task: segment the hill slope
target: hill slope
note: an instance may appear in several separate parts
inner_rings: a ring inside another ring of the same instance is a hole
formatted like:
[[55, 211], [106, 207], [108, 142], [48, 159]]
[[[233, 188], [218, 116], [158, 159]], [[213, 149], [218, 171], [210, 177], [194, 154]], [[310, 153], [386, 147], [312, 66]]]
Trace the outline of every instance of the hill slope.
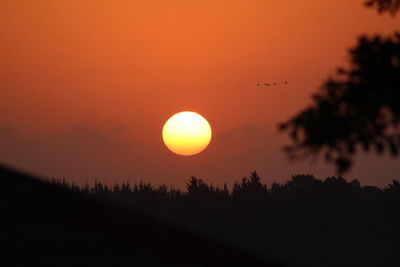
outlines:
[[0, 212], [1, 216], [0, 239], [0, 253], [2, 266], [280, 266], [276, 263], [268, 262], [257, 256], [249, 254], [210, 240], [149, 217], [138, 212], [134, 212], [89, 196], [67, 192], [41, 181], [35, 177], [4, 167], [0, 167]]

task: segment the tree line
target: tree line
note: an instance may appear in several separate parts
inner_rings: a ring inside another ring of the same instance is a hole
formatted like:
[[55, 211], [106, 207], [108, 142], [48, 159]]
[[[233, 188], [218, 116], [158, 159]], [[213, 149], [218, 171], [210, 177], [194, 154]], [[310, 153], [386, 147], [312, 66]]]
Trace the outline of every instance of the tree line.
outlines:
[[268, 186], [262, 183], [260, 177], [255, 171], [248, 176], [230, 186], [217, 186], [195, 177], [188, 179], [186, 191], [163, 185], [155, 186], [145, 182], [131, 184], [126, 182], [109, 186], [97, 180], [94, 184], [81, 186], [62, 180], [51, 179], [49, 183], [63, 188], [103, 199], [150, 215], [169, 222], [257, 253], [284, 263], [309, 266], [395, 266], [398, 262], [398, 240], [400, 240], [400, 181], [394, 180], [383, 189], [372, 186], [362, 186], [358, 180], [348, 181], [342, 177], [328, 177], [322, 180], [317, 179], [312, 175], [293, 175], [288, 181], [281, 183], [273, 183]]
[[[280, 183], [274, 181], [270, 187], [262, 183], [260, 177], [255, 170], [248, 177], [244, 177], [239, 181], [235, 181], [230, 189], [226, 183], [221, 186], [215, 185], [195, 176], [191, 177], [186, 184], [186, 190], [177, 189], [172, 186], [163, 185], [155, 186], [147, 182], [141, 181], [137, 183], [124, 182], [111, 185], [102, 182], [96, 179], [92, 186], [88, 183], [81, 185], [62, 179], [52, 178], [48, 180], [48, 183], [64, 189], [76, 192], [89, 194], [116, 200], [130, 198], [139, 200], [142, 199], [172, 202], [187, 201], [223, 201], [228, 202], [257, 200], [262, 201], [295, 197], [300, 198], [306, 195], [310, 197], [315, 197], [327, 194], [334, 198], [334, 194], [339, 194], [342, 198], [344, 193], [350, 193], [354, 196], [359, 194], [374, 195], [378, 195], [384, 198], [395, 198], [400, 197], [400, 181], [394, 180], [383, 189], [373, 186], [362, 186], [357, 179], [349, 181], [340, 176], [334, 176], [328, 177], [322, 180], [317, 179], [312, 175], [292, 175], [288, 181]], [[146, 202], [141, 202], [141, 205], [146, 205]]]

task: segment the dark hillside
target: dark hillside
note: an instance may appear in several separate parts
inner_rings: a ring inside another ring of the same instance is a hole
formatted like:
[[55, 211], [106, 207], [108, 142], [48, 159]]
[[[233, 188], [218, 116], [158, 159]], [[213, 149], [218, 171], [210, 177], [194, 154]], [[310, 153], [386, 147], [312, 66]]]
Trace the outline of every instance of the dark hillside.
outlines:
[[203, 238], [137, 212], [128, 210], [91, 196], [64, 190], [59, 187], [43, 182], [36, 178], [4, 167], [0, 167], [0, 211], [1, 215], [0, 246], [1, 266], [219, 266], [279, 266], [260, 258]]

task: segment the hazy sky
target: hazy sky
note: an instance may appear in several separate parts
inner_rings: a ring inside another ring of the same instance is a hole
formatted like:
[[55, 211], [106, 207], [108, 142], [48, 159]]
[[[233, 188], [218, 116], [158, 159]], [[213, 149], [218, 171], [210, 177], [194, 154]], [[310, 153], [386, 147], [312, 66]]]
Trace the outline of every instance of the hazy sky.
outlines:
[[[380, 16], [374, 10], [363, 8], [363, 1], [325, 0], [278, 1], [260, 0], [206, 0], [198, 1], [154, 0], [74, 1], [35, 0], [29, 1], [1, 0], [0, 6], [0, 161], [46, 176], [63, 176], [78, 182], [98, 177], [107, 182], [145, 180], [150, 182], [183, 185], [191, 174], [218, 184], [234, 181], [257, 169], [265, 182], [282, 181], [296, 173], [312, 173], [320, 178], [335, 174], [333, 166], [326, 165], [321, 159], [316, 162], [290, 163], [281, 151], [282, 145], [289, 142], [288, 137], [276, 132], [277, 123], [285, 120], [310, 103], [310, 96], [337, 67], [346, 63], [348, 49], [355, 44], [357, 36], [363, 33], [389, 33], [399, 28], [399, 17]], [[214, 137], [208, 149], [195, 157], [183, 157], [172, 154], [163, 144], [161, 134], [163, 124], [172, 114], [185, 110], [193, 110], [205, 116], [212, 126]], [[361, 156], [347, 177], [360, 179], [363, 184], [384, 185], [394, 178], [399, 179], [399, 160]], [[278, 82], [277, 87], [256, 87], [259, 82]]]

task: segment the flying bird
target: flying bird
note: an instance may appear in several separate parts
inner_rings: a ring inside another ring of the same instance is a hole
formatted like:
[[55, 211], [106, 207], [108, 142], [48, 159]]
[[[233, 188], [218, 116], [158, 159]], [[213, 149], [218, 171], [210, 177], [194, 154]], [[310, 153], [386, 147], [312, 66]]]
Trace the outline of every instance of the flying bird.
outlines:
[[[272, 83], [257, 83], [257, 86], [269, 86], [267, 87], [272, 86], [276, 86], [279, 84], [276, 82]], [[282, 83], [286, 85], [288, 84], [288, 81], [286, 80]]]

